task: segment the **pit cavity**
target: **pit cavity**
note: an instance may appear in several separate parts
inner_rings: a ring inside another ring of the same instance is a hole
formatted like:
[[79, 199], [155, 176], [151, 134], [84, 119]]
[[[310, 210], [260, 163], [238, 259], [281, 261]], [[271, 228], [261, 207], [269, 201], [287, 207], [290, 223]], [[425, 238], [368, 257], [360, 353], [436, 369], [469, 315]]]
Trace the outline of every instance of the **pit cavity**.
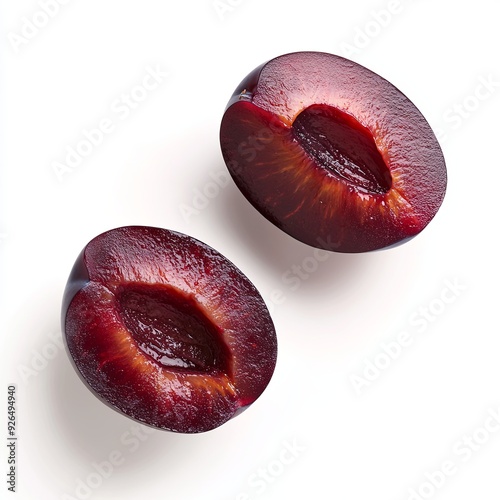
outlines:
[[141, 350], [161, 365], [171, 369], [201, 372], [227, 372], [229, 353], [227, 346], [223, 343], [218, 328], [204, 313], [193, 298], [169, 286], [160, 285], [129, 284], [120, 287], [117, 291], [118, 311], [125, 326]]
[[296, 118], [292, 126], [294, 137], [313, 161], [319, 166], [326, 169], [337, 177], [355, 186], [362, 191], [373, 194], [383, 194], [388, 192], [392, 185], [392, 175], [376, 145], [373, 136], [369, 130], [350, 115], [329, 105], [312, 105], [303, 110]]

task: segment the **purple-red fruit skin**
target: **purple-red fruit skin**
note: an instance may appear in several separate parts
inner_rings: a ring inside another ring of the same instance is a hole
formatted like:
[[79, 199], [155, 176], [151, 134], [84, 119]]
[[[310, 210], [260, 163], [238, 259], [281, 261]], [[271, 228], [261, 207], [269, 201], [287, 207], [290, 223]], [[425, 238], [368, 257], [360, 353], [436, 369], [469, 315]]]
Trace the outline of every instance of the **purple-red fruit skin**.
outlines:
[[233, 179], [247, 200], [271, 222], [293, 237], [312, 246], [334, 251], [356, 253], [386, 248], [406, 241], [421, 232], [436, 214], [444, 198], [447, 182], [446, 166], [440, 146], [429, 124], [411, 101], [389, 82], [361, 65], [335, 55], [318, 52], [297, 52], [272, 59], [249, 74], [238, 87], [228, 103], [221, 123], [220, 140], [223, 158]]
[[144, 424], [161, 429], [185, 433], [204, 432], [218, 427], [250, 405], [259, 397], [271, 380], [277, 357], [277, 341], [274, 326], [263, 300], [248, 278], [220, 253], [194, 238], [170, 230], [141, 226], [130, 226], [111, 230], [96, 237], [85, 247], [74, 265], [63, 297], [62, 322], [66, 346], [77, 373], [96, 396], [112, 408]]

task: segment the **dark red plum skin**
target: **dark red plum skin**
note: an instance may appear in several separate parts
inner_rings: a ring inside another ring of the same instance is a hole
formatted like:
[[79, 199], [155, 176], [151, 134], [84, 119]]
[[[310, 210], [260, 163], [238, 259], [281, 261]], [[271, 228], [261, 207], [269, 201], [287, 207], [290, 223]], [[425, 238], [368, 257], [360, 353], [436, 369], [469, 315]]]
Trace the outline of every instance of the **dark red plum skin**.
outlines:
[[80, 254], [70, 275], [63, 298], [62, 323], [66, 347], [77, 373], [90, 390], [105, 404], [139, 422], [159, 429], [185, 433], [198, 433], [215, 429], [251, 405], [262, 393], [270, 382], [277, 361], [277, 342], [275, 328], [262, 297], [247, 277], [226, 258], [209, 246], [187, 235], [164, 229], [141, 226], [129, 226], [108, 231], [93, 239]]
[[243, 80], [230, 99], [221, 123], [220, 136], [222, 156], [235, 183], [250, 203], [271, 222], [294, 238], [311, 246], [338, 252], [356, 253], [389, 248], [407, 241], [421, 232], [435, 216], [443, 201], [447, 183], [446, 165], [441, 148], [428, 122], [412, 102], [392, 84], [367, 68], [339, 56], [317, 52], [298, 52], [277, 57], [258, 67]]

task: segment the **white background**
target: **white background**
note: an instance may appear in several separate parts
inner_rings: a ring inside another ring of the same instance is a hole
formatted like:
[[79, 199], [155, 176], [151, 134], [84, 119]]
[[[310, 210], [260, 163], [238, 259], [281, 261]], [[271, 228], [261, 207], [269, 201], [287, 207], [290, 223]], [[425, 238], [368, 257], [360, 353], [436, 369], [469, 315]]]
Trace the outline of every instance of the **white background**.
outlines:
[[[460, 500], [500, 498], [500, 432], [490, 416], [500, 411], [500, 380], [498, 310], [498, 223], [500, 76], [497, 0], [467, 2], [418, 0], [309, 1], [221, 0], [217, 9], [212, 0], [166, 2], [162, 0], [121, 1], [69, 0], [40, 28], [25, 28], [29, 21], [45, 22], [40, 0], [3, 0], [1, 10], [1, 271], [2, 435], [6, 445], [7, 384], [17, 384], [18, 448], [17, 499], [136, 499], [215, 500], [335, 498], [346, 500], [406, 500], [412, 497]], [[300, 50], [317, 50], [345, 55], [390, 80], [418, 106], [442, 140], [449, 176], [448, 192], [440, 212], [423, 233], [402, 247], [363, 255], [333, 254], [319, 263], [313, 250], [278, 231], [249, 205], [231, 182], [215, 190], [211, 176], [225, 176], [217, 135], [223, 110], [234, 88], [251, 69], [274, 56]], [[81, 384], [60, 344], [60, 303], [67, 276], [80, 250], [94, 236], [113, 227], [131, 224], [159, 226], [187, 233], [218, 249], [246, 273], [269, 304], [279, 338], [279, 361], [269, 388], [249, 410], [216, 430], [198, 436], [141, 430], [135, 423], [104, 406]], [[113, 127], [78, 165], [58, 177], [53, 164], [64, 163], [69, 148], [75, 148], [105, 118]], [[137, 89], [150, 67], [165, 73], [157, 87], [144, 93]], [[212, 196], [195, 215], [182, 214], [204, 191]], [[7, 452], [3, 444], [1, 498], [7, 495]], [[143, 101], [124, 109], [120, 99], [132, 92]], [[296, 265], [307, 275], [292, 287], [288, 280]], [[392, 343], [406, 333], [410, 343], [398, 350]], [[446, 461], [453, 472], [446, 477], [436, 473]], [[384, 346], [392, 345], [394, 361], [384, 354]]]

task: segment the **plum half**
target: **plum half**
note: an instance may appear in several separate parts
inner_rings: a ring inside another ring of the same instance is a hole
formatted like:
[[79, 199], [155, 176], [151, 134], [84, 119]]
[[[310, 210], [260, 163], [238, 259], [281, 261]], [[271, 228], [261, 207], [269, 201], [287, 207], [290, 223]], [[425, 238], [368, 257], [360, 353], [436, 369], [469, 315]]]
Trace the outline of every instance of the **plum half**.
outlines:
[[391, 83], [363, 66], [336, 55], [318, 52], [297, 52], [275, 58], [255, 69], [237, 87], [224, 112], [220, 130], [220, 141], [223, 158], [236, 185], [252, 205], [271, 222], [294, 238], [315, 247], [338, 252], [363, 252], [389, 247], [407, 241], [423, 230], [435, 215], [442, 203], [446, 191], [447, 177], [445, 162], [441, 148], [429, 124], [412, 102]]
[[161, 429], [185, 433], [204, 432], [218, 427], [250, 405], [260, 396], [270, 381], [277, 360], [277, 340], [274, 326], [264, 302], [256, 288], [236, 266], [214, 249], [187, 235], [164, 229], [141, 226], [130, 226], [111, 230], [98, 236], [88, 243], [76, 261], [66, 286], [62, 309], [62, 324], [66, 346], [78, 374], [95, 395], [114, 409], [142, 423]]

